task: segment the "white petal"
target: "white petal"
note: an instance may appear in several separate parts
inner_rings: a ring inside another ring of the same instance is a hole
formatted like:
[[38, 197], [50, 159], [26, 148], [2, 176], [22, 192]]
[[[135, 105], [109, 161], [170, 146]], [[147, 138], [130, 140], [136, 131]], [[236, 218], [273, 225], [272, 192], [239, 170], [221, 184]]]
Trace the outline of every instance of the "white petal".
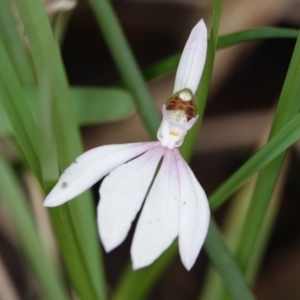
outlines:
[[137, 225], [131, 248], [131, 255], [134, 269], [142, 268], [150, 264], [161, 255], [163, 251], [169, 247], [178, 234], [179, 192], [179, 188], [178, 173], [175, 159], [174, 150], [166, 149], [162, 165], [147, 198]]
[[103, 146], [92, 149], [79, 156], [63, 173], [55, 186], [46, 198], [44, 202], [44, 206], [58, 206], [75, 197], [90, 187], [118, 166], [123, 163], [158, 145], [157, 141], [148, 143], [138, 143]]
[[210, 210], [206, 194], [194, 175], [190, 168], [180, 155], [178, 151], [177, 154], [180, 185], [180, 202], [179, 225], [179, 248], [181, 259], [187, 270], [190, 270], [194, 264], [204, 242], [208, 230], [210, 215]]
[[174, 93], [186, 88], [190, 89], [195, 95], [201, 77], [205, 62], [206, 57], [207, 43], [207, 29], [202, 18], [193, 29], [191, 32], [182, 54], [177, 71], [176, 76], [174, 88]]
[[141, 207], [156, 170], [159, 162], [166, 148], [159, 146], [151, 149], [139, 157], [115, 169], [103, 182], [100, 188], [100, 201], [98, 207], [98, 225], [101, 240], [106, 251], [109, 252], [123, 242], [127, 235], [133, 221]]

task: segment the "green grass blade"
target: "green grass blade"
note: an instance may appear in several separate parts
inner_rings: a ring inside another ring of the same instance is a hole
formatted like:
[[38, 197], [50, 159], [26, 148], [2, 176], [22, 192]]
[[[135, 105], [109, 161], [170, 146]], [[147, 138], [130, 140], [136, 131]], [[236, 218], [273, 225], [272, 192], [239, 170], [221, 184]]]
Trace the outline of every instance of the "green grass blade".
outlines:
[[[217, 50], [236, 45], [245, 42], [260, 40], [264, 39], [287, 38], [297, 38], [298, 30], [294, 29], [279, 28], [273, 27], [264, 27], [258, 28], [245, 30], [236, 32], [229, 34], [223, 35], [218, 37], [217, 46], [216, 48]], [[175, 70], [176, 70], [180, 59], [181, 53], [176, 53], [154, 64], [143, 72], [144, 78], [148, 81], [157, 78], [161, 77]]]
[[[68, 276], [72, 283], [80, 299], [88, 299], [95, 300], [100, 299], [95, 295], [95, 291], [90, 280], [86, 280], [90, 275], [81, 250], [80, 243], [83, 242], [78, 240], [77, 235], [73, 226], [72, 225], [72, 218], [68, 205], [63, 206], [58, 208], [53, 208], [49, 209], [52, 220], [54, 220], [54, 224], [60, 225], [54, 227], [55, 233], [58, 238], [62, 252], [63, 257], [67, 267], [69, 276]], [[64, 241], [63, 243], [60, 241]]]
[[35, 173], [40, 182], [42, 181], [41, 172], [38, 156], [38, 145], [37, 141], [38, 131], [37, 125], [30, 110], [21, 86], [18, 80], [18, 78], [10, 62], [10, 60], [5, 49], [1, 37], [0, 39], [0, 59], [1, 63], [0, 74], [0, 86], [1, 100], [0, 100], [12, 127], [13, 127], [17, 140], [29, 164]]
[[256, 299], [245, 282], [245, 281], [241, 272], [235, 261], [233, 256], [227, 248], [222, 240], [222, 235], [218, 228], [213, 219], [211, 219], [209, 230], [207, 237], [205, 241], [205, 249], [208, 254], [211, 261], [214, 265], [223, 279], [225, 284], [226, 288], [230, 294], [232, 300], [251, 300]]
[[4, 201], [8, 214], [9, 214], [19, 239], [20, 247], [26, 256], [41, 291], [42, 298], [51, 300], [64, 299], [69, 299], [65, 290], [63, 287], [63, 280], [55, 271], [40, 241], [33, 221], [33, 217], [30, 212], [28, 205], [28, 201], [25, 197], [10, 167], [0, 155], [0, 189], [1, 201]]
[[215, 0], [213, 9], [212, 22], [208, 43], [207, 56], [206, 61], [201, 80], [199, 86], [197, 94], [197, 113], [199, 117], [196, 123], [192, 128], [187, 134], [184, 142], [180, 149], [181, 152], [184, 158], [188, 161], [190, 160], [201, 124], [203, 119], [203, 115], [206, 104], [212, 76], [215, 55], [217, 47], [218, 37], [218, 32], [221, 14], [222, 6], [222, 0]]
[[46, 191], [52, 187], [55, 183], [59, 175], [59, 168], [57, 155], [56, 150], [56, 142], [54, 132], [54, 123], [55, 121], [53, 117], [53, 96], [52, 92], [53, 88], [52, 84], [53, 72], [53, 67], [52, 57], [53, 56], [49, 55], [49, 64], [45, 66], [44, 72], [39, 77], [39, 93], [31, 96], [27, 99], [37, 99], [40, 101], [34, 103], [33, 108], [38, 109], [38, 117], [40, 133], [39, 141], [40, 143], [40, 155], [41, 165], [43, 177], [43, 186]]
[[[214, 221], [212, 220], [210, 227], [208, 236], [205, 243], [205, 248], [212, 262], [216, 267], [222, 276], [233, 299], [239, 300], [242, 299], [248, 300], [255, 299], [244, 280], [242, 274], [229, 251], [224, 243], [221, 235]], [[178, 252], [177, 239], [165, 253], [149, 267], [141, 269], [142, 270], [133, 271], [131, 265], [127, 267], [114, 294], [112, 298], [114, 300], [125, 300], [129, 299], [134, 300], [144, 299], [146, 295], [155, 284], [160, 276], [162, 276], [162, 272], [170, 263]], [[244, 298], [239, 297], [244, 294]]]
[[151, 266], [135, 271], [132, 270], [131, 262], [126, 268], [114, 293], [112, 297], [113, 300], [136, 300], [145, 299], [146, 296], [163, 274], [164, 270], [167, 268], [178, 252], [177, 239]]
[[20, 34], [17, 29], [16, 21], [13, 15], [12, 8], [12, 1], [2, 1], [1, 5], [0, 14], [0, 35], [2, 39], [6, 49], [19, 80], [22, 86], [35, 86], [35, 81], [33, 69], [27, 52], [26, 51], [23, 43], [22, 43]]
[[[55, 120], [55, 133], [56, 141], [55, 145], [58, 150], [58, 157], [61, 169], [67, 167], [82, 151], [75, 115], [70, 97], [68, 85], [57, 44], [54, 39], [48, 19], [42, 2], [33, 0], [15, 0], [16, 4], [25, 28], [26, 33], [28, 37], [36, 72], [40, 81], [44, 73], [48, 68], [50, 53], [53, 73], [52, 75], [53, 114], [52, 116]], [[78, 198], [82, 200], [74, 200], [67, 204], [71, 217], [70, 219], [64, 207], [57, 208], [64, 218], [53, 218], [56, 232], [59, 232], [60, 222], [64, 219], [64, 234], [58, 236], [65, 260], [68, 266], [69, 273], [71, 278], [77, 277], [73, 282], [74, 286], [77, 291], [81, 291], [80, 297], [85, 299], [85, 293], [89, 295], [93, 294], [95, 299], [105, 299], [105, 284], [102, 263], [100, 255], [99, 241], [96, 226], [94, 209], [89, 194], [85, 194]], [[81, 265], [85, 266], [89, 275], [83, 277], [76, 271]], [[69, 246], [66, 241], [69, 239], [68, 235], [72, 235], [72, 239], [79, 242]], [[76, 251], [72, 251], [75, 246]]]
[[[237, 251], [236, 257], [244, 273], [249, 265], [252, 254], [252, 250], [257, 240], [258, 233], [261, 227], [265, 217], [268, 206], [286, 153], [282, 153], [259, 174], [249, 209], [244, 225]], [[275, 115], [269, 139], [272, 139], [284, 126], [293, 117], [298, 113], [300, 106], [300, 88], [299, 84], [300, 78], [300, 36], [299, 34], [297, 41], [282, 91], [277, 109]]]
[[256, 28], [244, 30], [237, 32], [220, 36], [218, 40], [217, 49], [221, 49], [229, 47], [238, 44], [246, 42], [255, 41], [264, 39], [268, 39], [289, 38], [296, 39], [298, 35], [299, 30], [295, 29], [284, 28], [270, 27], [262, 27], [260, 28]]
[[62, 45], [67, 29], [73, 13], [73, 10], [68, 10], [70, 11], [62, 11], [57, 13], [53, 23], [53, 32], [54, 36], [57, 41], [59, 45]]
[[[168, 249], [165, 252], [155, 263], [148, 267], [141, 270], [133, 271], [129, 266], [125, 271], [118, 285], [115, 293], [113, 297], [114, 300], [122, 300], [129, 299], [136, 300], [145, 298], [150, 289], [159, 279], [163, 275], [164, 271], [173, 259], [178, 252], [177, 249], [177, 244], [173, 242], [173, 245]], [[213, 59], [215, 50], [215, 45], [216, 39], [215, 35], [217, 31], [212, 34], [215, 40], [209, 44], [208, 52], [211, 57], [212, 61], [205, 66], [206, 70], [203, 76], [209, 76], [211, 75]], [[213, 21], [214, 25], [214, 31], [218, 27], [220, 14], [221, 1], [214, 1], [215, 6], [214, 10], [218, 11], [214, 15]], [[187, 157], [191, 152], [191, 145], [182, 149], [181, 148], [183, 154]], [[208, 89], [208, 85], [206, 88]]]
[[246, 182], [249, 178], [269, 164], [273, 160], [294, 143], [300, 138], [300, 115], [295, 116], [282, 130], [254, 155], [241, 167], [224, 183], [210, 196], [210, 205], [212, 210], [216, 209], [223, 203]]
[[[253, 276], [256, 270], [267, 243], [269, 232], [265, 229], [272, 226], [276, 217], [274, 206], [274, 200], [272, 206], [269, 205], [275, 186], [277, 179], [281, 170], [284, 154], [282, 153], [261, 171], [257, 179], [250, 205], [247, 205], [247, 216], [235, 223], [240, 229], [233, 237], [236, 241], [232, 246], [233, 252], [236, 253], [237, 259], [246, 277], [253, 282]], [[300, 90], [297, 83], [300, 75], [299, 72], [300, 52], [299, 42], [297, 42], [289, 69], [281, 95], [273, 123], [270, 138], [276, 134], [285, 124], [292, 117], [297, 113], [300, 105], [298, 99]], [[223, 291], [223, 299], [229, 299], [227, 294]], [[273, 212], [269, 213], [271, 209]]]
[[100, 1], [96, 0], [90, 0], [90, 3], [110, 50], [113, 58], [124, 82], [131, 92], [139, 113], [148, 131], [152, 138], [156, 139], [157, 130], [159, 126], [161, 119], [152, 101], [151, 96], [147, 88], [142, 75], [133, 56], [129, 46], [126, 40], [109, 0], [104, 0]]
[[[3, 108], [2, 101], [0, 101], [0, 135], [9, 135], [13, 134], [13, 130], [9, 120], [5, 112], [5, 109]], [[6, 89], [3, 84], [1, 87], [0, 85], [1, 97], [9, 98], [9, 95], [3, 90]]]

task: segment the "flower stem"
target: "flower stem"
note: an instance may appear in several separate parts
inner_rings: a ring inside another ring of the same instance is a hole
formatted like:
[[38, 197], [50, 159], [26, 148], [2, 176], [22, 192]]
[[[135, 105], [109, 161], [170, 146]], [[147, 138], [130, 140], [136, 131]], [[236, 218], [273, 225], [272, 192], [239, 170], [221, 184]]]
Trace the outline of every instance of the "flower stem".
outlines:
[[161, 118], [155, 107], [140, 70], [130, 48], [111, 4], [109, 0], [90, 0], [90, 2], [105, 39], [118, 69], [126, 85], [131, 91], [140, 115], [151, 137], [155, 140]]

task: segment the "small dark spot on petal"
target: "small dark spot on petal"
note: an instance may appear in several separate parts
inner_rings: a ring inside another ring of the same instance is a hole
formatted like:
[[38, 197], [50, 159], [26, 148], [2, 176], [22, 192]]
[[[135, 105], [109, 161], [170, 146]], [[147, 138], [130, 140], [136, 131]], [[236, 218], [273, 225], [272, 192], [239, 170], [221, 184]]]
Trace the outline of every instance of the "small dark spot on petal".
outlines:
[[183, 202], [183, 204], [186, 204], [186, 202]]
[[65, 182], [63, 182], [61, 186], [62, 188], [66, 188], [67, 187], [67, 183]]

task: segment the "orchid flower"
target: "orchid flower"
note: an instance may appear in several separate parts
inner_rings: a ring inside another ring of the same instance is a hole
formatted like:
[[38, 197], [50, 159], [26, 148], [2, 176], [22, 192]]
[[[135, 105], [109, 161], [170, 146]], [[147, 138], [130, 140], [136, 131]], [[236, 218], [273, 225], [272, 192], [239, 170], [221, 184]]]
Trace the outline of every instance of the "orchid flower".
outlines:
[[100, 238], [104, 247], [107, 252], [111, 251], [123, 242], [127, 235], [133, 221], [141, 210], [131, 246], [131, 256], [134, 269], [142, 268], [150, 264], [160, 256], [178, 236], [180, 257], [186, 269], [190, 270], [195, 262], [207, 234], [210, 212], [206, 195], [189, 167], [180, 154], [178, 148], [182, 143], [187, 132], [197, 120], [195, 95], [202, 73], [206, 56], [207, 40], [207, 29], [202, 19], [193, 29], [185, 46], [177, 71], [173, 95], [162, 108], [163, 119], [157, 134], [158, 141], [150, 142], [103, 146], [92, 149], [79, 156], [72, 165], [67, 168], [44, 202], [44, 206], [58, 206], [72, 199], [90, 187], [105, 176], [109, 174], [103, 181], [99, 189], [100, 199], [97, 211], [97, 218]]

